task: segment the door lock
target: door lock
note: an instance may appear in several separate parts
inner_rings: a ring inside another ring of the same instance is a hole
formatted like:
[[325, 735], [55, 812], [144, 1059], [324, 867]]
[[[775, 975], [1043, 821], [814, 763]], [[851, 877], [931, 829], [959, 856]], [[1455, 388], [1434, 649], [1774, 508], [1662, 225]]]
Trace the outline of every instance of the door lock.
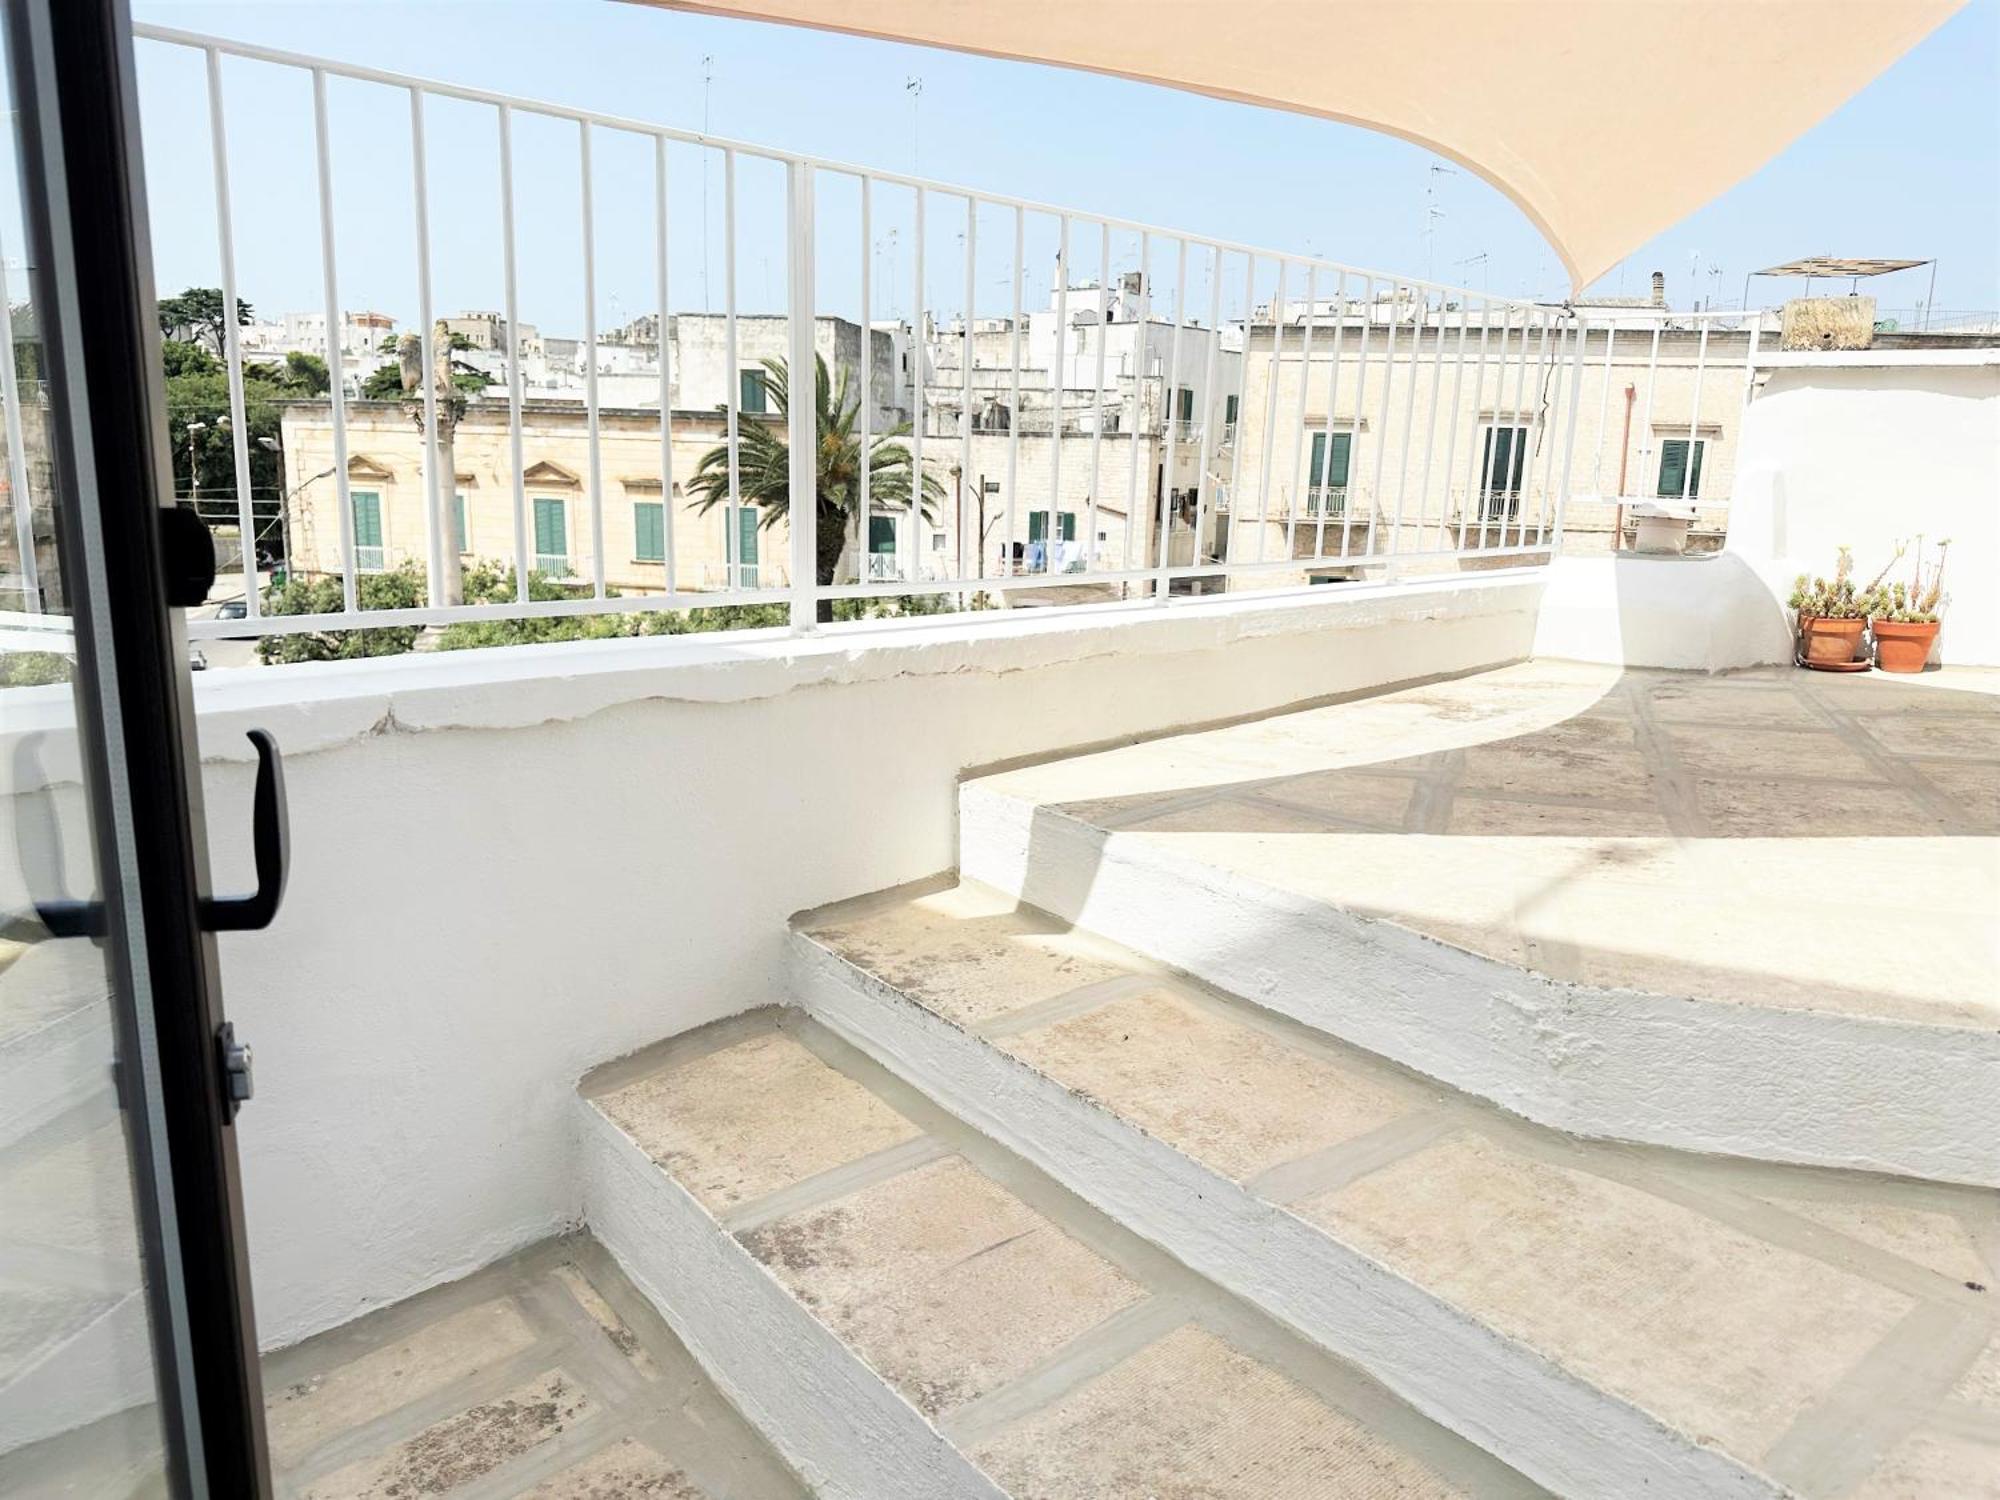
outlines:
[[233, 1022], [225, 1022], [218, 1028], [217, 1039], [222, 1077], [222, 1092], [228, 1115], [232, 1120], [242, 1104], [254, 1096], [253, 1055], [250, 1044], [237, 1042]]

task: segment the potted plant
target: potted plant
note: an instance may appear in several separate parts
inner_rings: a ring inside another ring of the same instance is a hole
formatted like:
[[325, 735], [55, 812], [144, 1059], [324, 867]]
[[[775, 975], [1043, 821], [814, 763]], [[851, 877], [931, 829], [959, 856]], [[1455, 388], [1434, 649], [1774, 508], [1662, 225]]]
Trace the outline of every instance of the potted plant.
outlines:
[[1788, 602], [1797, 615], [1798, 641], [1795, 659], [1798, 664], [1820, 670], [1867, 670], [1868, 663], [1859, 653], [1867, 621], [1867, 597], [1857, 587], [1852, 576], [1851, 549], [1840, 546], [1833, 578], [1798, 576]]
[[[1919, 540], [1913, 575], [1908, 584], [1899, 580], [1885, 587], [1879, 584], [1866, 593], [1870, 628], [1876, 647], [1877, 665], [1886, 672], [1921, 673], [1927, 662], [1940, 629], [1939, 612], [1944, 602], [1942, 581], [1949, 538], [1940, 541], [1935, 565], [1926, 570], [1921, 536]], [[1895, 556], [1900, 559], [1905, 549], [1899, 547]]]

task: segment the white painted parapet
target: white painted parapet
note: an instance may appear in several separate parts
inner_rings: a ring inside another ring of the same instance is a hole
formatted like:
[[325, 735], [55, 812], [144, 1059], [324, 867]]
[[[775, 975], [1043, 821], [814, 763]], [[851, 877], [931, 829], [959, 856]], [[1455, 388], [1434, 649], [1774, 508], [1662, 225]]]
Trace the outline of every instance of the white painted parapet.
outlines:
[[[968, 770], [1523, 658], [1532, 638], [1538, 574], [1483, 576], [1078, 611], [1018, 611], [898, 621], [798, 638], [764, 632], [512, 648], [202, 674], [196, 681], [214, 881], [221, 890], [251, 884], [249, 727], [269, 727], [285, 754], [294, 862], [285, 905], [270, 930], [219, 939], [226, 1006], [258, 1057], [257, 1096], [239, 1126], [260, 1335], [277, 1347], [455, 1277], [577, 1221], [573, 1085], [589, 1067], [712, 1019], [781, 999], [790, 913], [936, 873], [957, 860], [957, 781]], [[66, 688], [9, 690], [0, 752], [32, 734], [46, 779], [74, 779], [74, 747], [62, 738]], [[24, 903], [18, 875], [0, 871], [0, 907]]]

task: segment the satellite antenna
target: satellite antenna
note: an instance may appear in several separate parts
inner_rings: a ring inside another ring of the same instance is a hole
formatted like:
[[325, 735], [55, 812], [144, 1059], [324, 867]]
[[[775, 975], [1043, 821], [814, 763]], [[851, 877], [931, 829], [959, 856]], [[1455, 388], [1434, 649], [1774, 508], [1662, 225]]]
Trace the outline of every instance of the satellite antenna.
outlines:
[[1434, 160], [1428, 169], [1425, 192], [1426, 199], [1424, 232], [1426, 243], [1426, 279], [1430, 280], [1434, 273], [1434, 239], [1437, 220], [1447, 216], [1446, 212], [1437, 202], [1437, 180], [1440, 175], [1459, 175], [1456, 170]]

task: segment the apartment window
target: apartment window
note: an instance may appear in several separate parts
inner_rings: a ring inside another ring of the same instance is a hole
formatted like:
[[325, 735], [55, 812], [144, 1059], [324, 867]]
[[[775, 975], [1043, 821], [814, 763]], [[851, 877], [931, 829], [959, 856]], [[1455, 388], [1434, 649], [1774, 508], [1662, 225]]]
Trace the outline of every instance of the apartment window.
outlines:
[[734, 561], [738, 587], [755, 588], [759, 586], [759, 513], [755, 508], [746, 506], [737, 511], [736, 518], [736, 540]]
[[1184, 423], [1192, 420], [1194, 393], [1191, 388], [1179, 387], [1176, 394], [1178, 418]]
[[1680, 498], [1684, 493], [1691, 498], [1699, 495], [1705, 439], [1696, 439], [1693, 444], [1692, 475], [1688, 473], [1689, 457], [1689, 443], [1687, 439], [1664, 439], [1660, 444], [1661, 454], [1657, 493], [1661, 497]]
[[765, 414], [767, 410], [767, 372], [759, 368], [747, 368], [739, 371], [739, 411], [744, 414]]
[[1518, 506], [1528, 446], [1528, 430], [1525, 426], [1486, 426], [1482, 446], [1481, 497], [1486, 503], [1482, 512], [1487, 515], [1513, 515]]
[[1239, 406], [1239, 395], [1231, 394], [1226, 397], [1225, 406], [1225, 424], [1231, 427], [1237, 422]]
[[566, 505], [561, 498], [538, 498], [533, 499], [534, 545], [533, 569], [551, 577], [567, 577], [570, 571], [567, 550]]
[[871, 580], [895, 577], [895, 556], [897, 549], [897, 520], [891, 515], [871, 514], [869, 518], [866, 579]]
[[379, 571], [386, 567], [379, 492], [352, 491], [351, 496], [356, 569], [363, 571]]
[[[1029, 542], [1034, 543], [1046, 541], [1049, 529], [1049, 511], [1034, 511], [1029, 514]], [[1076, 538], [1077, 518], [1074, 512], [1058, 512], [1058, 539], [1064, 542], [1073, 542]]]
[[665, 562], [664, 505], [660, 502], [637, 501], [633, 507], [635, 543], [634, 550], [635, 560], [645, 562]]
[[1308, 483], [1308, 514], [1337, 513], [1344, 509], [1345, 494], [1349, 479], [1352, 439], [1352, 433], [1319, 431], [1313, 434]]
[[453, 517], [454, 535], [456, 550], [462, 555], [470, 553], [466, 503], [466, 496], [462, 493], [455, 493], [453, 499]]

